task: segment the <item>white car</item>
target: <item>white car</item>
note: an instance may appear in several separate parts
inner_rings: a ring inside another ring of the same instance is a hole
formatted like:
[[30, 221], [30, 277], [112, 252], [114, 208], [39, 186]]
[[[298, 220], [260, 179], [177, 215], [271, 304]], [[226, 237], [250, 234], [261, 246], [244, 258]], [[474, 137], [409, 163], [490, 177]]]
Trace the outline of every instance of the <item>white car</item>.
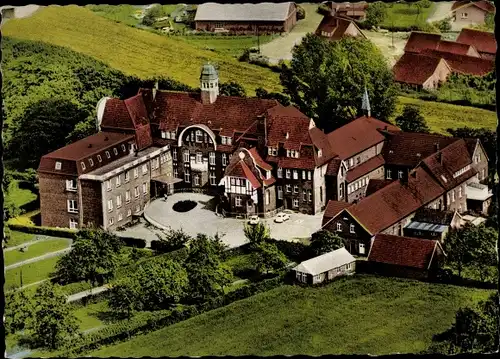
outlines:
[[249, 219], [248, 223], [251, 225], [255, 225], [259, 223], [259, 221], [260, 221], [258, 216], [257, 215], [253, 215], [249, 217]]
[[275, 219], [273, 220], [277, 223], [283, 223], [285, 221], [290, 219], [289, 215], [287, 213], [281, 212], [277, 214]]

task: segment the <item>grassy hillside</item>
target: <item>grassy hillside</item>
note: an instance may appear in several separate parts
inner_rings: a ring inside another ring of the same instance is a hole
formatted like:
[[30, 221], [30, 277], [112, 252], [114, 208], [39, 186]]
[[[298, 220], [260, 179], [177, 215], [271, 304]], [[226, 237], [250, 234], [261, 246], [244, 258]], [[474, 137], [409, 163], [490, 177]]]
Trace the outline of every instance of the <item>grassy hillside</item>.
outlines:
[[430, 344], [432, 336], [445, 330], [452, 324], [457, 308], [486, 299], [491, 291], [370, 276], [360, 276], [340, 280], [321, 288], [303, 288], [296, 286], [284, 286], [206, 313], [146, 335], [139, 336], [129, 341], [90, 353], [92, 357], [189, 356], [220, 355], [278, 355], [367, 354], [414, 353], [424, 349]]
[[428, 101], [412, 98], [400, 96], [398, 99], [398, 104], [394, 118], [400, 114], [404, 106], [410, 104], [418, 106], [432, 131], [447, 135], [446, 128], [457, 128], [466, 126], [473, 128], [487, 128], [491, 130], [495, 130], [497, 125], [497, 116], [495, 112], [473, 107], [461, 106], [444, 103]]
[[191, 86], [198, 86], [200, 68], [207, 60], [220, 65], [221, 82], [238, 81], [250, 93], [260, 86], [272, 91], [281, 91], [278, 75], [270, 70], [253, 65], [239, 62], [233, 58], [195, 47], [184, 41], [138, 29], [114, 22], [95, 14], [87, 8], [72, 5], [70, 6], [49, 6], [40, 10], [31, 17], [23, 19], [12, 19], [2, 27], [3, 35], [24, 39], [37, 40], [68, 47], [74, 50], [94, 57], [125, 73], [142, 77], [165, 75]]
[[426, 24], [426, 20], [429, 16], [433, 12], [436, 5], [435, 3], [432, 3], [431, 7], [427, 8], [423, 8], [419, 11], [416, 6], [410, 6], [407, 4], [391, 4], [387, 9], [387, 15], [385, 19], [382, 24], [382, 26], [390, 27], [395, 26], [403, 27], [406, 26], [418, 25], [422, 26]]

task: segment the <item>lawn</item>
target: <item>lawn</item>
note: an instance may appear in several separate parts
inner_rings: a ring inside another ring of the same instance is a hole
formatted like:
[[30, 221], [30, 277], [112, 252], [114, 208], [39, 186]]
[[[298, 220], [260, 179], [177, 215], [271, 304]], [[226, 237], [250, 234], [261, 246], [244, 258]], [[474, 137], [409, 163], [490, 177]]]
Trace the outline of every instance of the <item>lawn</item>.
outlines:
[[404, 105], [411, 104], [418, 106], [432, 131], [443, 134], [448, 134], [446, 131], [447, 128], [457, 128], [466, 126], [473, 128], [479, 128], [484, 127], [495, 131], [497, 124], [497, 116], [495, 112], [477, 108], [423, 100], [400, 96], [398, 99], [397, 111], [393, 116], [393, 119], [401, 113]]
[[315, 32], [324, 15], [319, 14], [317, 11], [319, 3], [298, 3], [305, 11], [305, 19], [299, 20], [291, 31], [291, 33], [306, 32], [304, 33]]
[[445, 330], [452, 324], [457, 309], [484, 299], [493, 291], [426, 283], [401, 279], [381, 278], [366, 275], [340, 279], [324, 287], [304, 288], [297, 286], [283, 286], [148, 334], [136, 337], [129, 341], [104, 348], [88, 354], [94, 357], [189, 356], [220, 355], [282, 355], [367, 354], [414, 353], [423, 350], [430, 344], [432, 336]]
[[103, 300], [96, 303], [89, 304], [85, 306], [82, 306], [73, 311], [73, 313], [79, 321], [79, 330], [83, 331], [105, 325], [103, 318], [103, 313], [105, 313], [108, 309], [107, 301]]
[[46, 279], [50, 277], [50, 273], [54, 271], [56, 263], [60, 256], [54, 257], [42, 260], [17, 267], [12, 269], [6, 270], [5, 275], [5, 290], [12, 289], [20, 285], [20, 274], [22, 271], [22, 276], [23, 286], [32, 283], [40, 281]]
[[129, 75], [135, 75], [143, 78], [160, 75], [168, 76], [176, 80], [194, 87], [198, 87], [200, 68], [206, 61], [219, 65], [221, 82], [235, 81], [244, 86], [248, 94], [253, 94], [256, 88], [263, 87], [270, 91], [282, 91], [278, 74], [268, 69], [242, 62], [228, 56], [199, 48], [174, 37], [164, 36], [111, 21], [94, 13], [88, 8], [70, 5], [68, 6], [49, 6], [40, 10], [30, 17], [21, 19], [12, 19], [3, 26], [2, 35], [29, 40], [43, 41], [60, 46], [64, 46], [93, 57], [106, 63], [110, 66]]
[[427, 8], [422, 8], [420, 11], [420, 15], [416, 6], [410, 6], [406, 4], [393, 4], [389, 7], [387, 7], [387, 15], [385, 19], [382, 24], [382, 26], [387, 27], [408, 27], [414, 25], [422, 25], [426, 24], [426, 21], [430, 14], [434, 11], [435, 3], [432, 3], [431, 7]]
[[24, 243], [29, 242], [34, 240], [35, 236], [36, 235], [17, 231], [12, 231], [11, 229], [10, 233], [10, 237], [7, 244], [7, 247], [12, 247], [23, 244]]
[[110, 20], [132, 26], [135, 26], [141, 23], [141, 20], [137, 19], [133, 16], [136, 12], [140, 13], [141, 9], [136, 6], [127, 4], [121, 5], [107, 5], [102, 4], [98, 5], [87, 5], [86, 7], [96, 14]]
[[58, 239], [54, 239], [46, 240], [30, 245], [24, 253], [19, 250], [14, 250], [8, 251], [4, 253], [4, 262], [5, 266], [6, 266], [25, 260], [41, 256], [48, 253], [53, 252], [67, 248], [70, 244], [70, 240], [62, 238]]
[[12, 180], [9, 187], [8, 196], [14, 203], [18, 207], [20, 207], [37, 199], [37, 195], [30, 190], [26, 189], [19, 188], [19, 180]]

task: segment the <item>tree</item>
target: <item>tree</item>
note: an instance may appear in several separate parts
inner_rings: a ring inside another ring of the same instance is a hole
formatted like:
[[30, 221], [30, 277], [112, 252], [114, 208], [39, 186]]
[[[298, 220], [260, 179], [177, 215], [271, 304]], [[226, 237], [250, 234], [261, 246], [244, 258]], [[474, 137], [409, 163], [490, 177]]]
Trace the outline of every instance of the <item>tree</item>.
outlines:
[[78, 327], [77, 321], [66, 302], [66, 297], [58, 285], [53, 285], [48, 281], [37, 288], [34, 298], [34, 312], [33, 319], [28, 326], [32, 330], [35, 341], [39, 346], [47, 347], [53, 350], [58, 348], [63, 343], [68, 340], [68, 336], [71, 336], [77, 333]]
[[119, 254], [124, 243], [115, 235], [109, 232], [98, 229], [85, 229], [79, 231], [74, 241], [72, 250], [61, 258], [56, 265], [56, 275], [62, 283], [68, 283], [83, 280], [89, 281], [93, 284], [97, 283], [102, 284], [113, 277], [115, 271], [119, 264]]
[[288, 261], [286, 257], [277, 247], [274, 243], [266, 242], [265, 241], [256, 245], [256, 248], [254, 253], [254, 257], [257, 269], [261, 273], [269, 273], [269, 271], [283, 269], [281, 268], [285, 267]]
[[402, 131], [407, 132], [429, 133], [430, 130], [426, 123], [425, 118], [422, 116], [419, 108], [413, 105], [405, 105], [402, 114], [395, 119], [396, 124]]
[[232, 81], [228, 83], [221, 83], [219, 86], [219, 94], [223, 96], [231, 96], [246, 97], [246, 92], [244, 88], [239, 84], [236, 82]]
[[191, 295], [196, 299], [203, 300], [212, 296], [217, 296], [223, 293], [224, 287], [230, 283], [232, 279], [232, 274], [230, 268], [222, 262], [221, 258], [223, 254], [222, 246], [218, 237], [212, 238], [202, 234], [198, 234], [196, 238], [190, 243], [188, 256], [185, 262], [185, 267], [187, 271], [190, 287]]
[[127, 318], [129, 318], [133, 315], [134, 311], [142, 309], [141, 292], [140, 285], [135, 276], [134, 277], [122, 279], [112, 287], [108, 304], [111, 309], [120, 316]]
[[305, 19], [306, 15], [306, 13], [303, 7], [299, 5], [297, 5], [297, 21]]
[[33, 313], [33, 307], [29, 297], [27, 296], [25, 291], [19, 289], [7, 293], [5, 297], [5, 327], [7, 332], [11, 334], [24, 329], [27, 327], [27, 323], [31, 320]]
[[369, 5], [366, 11], [366, 18], [365, 23], [369, 26], [379, 26], [385, 19], [387, 15], [387, 6], [385, 3], [381, 2], [376, 2], [374, 3]]
[[274, 92], [269, 92], [261, 87], [256, 89], [256, 95], [258, 98], [267, 99], [272, 99], [276, 100], [282, 105], [286, 107], [291, 105], [291, 101], [290, 96], [289, 96], [285, 94]]
[[163, 243], [167, 250], [175, 250], [181, 248], [189, 243], [193, 238], [182, 230], [183, 229], [178, 230], [171, 229], [167, 231], [162, 231], [162, 233], [156, 235], [162, 243]]
[[160, 5], [155, 5], [147, 10], [142, 20], [142, 24], [146, 26], [152, 26], [156, 20], [156, 19], [160, 17], [165, 16], [165, 11], [164, 11], [162, 6]]
[[260, 222], [255, 225], [251, 225], [246, 223], [244, 226], [244, 232], [245, 236], [248, 240], [251, 246], [255, 246], [266, 240], [271, 238], [270, 234], [270, 230], [268, 226], [261, 222]]
[[9, 194], [13, 180], [13, 177], [11, 173], [5, 170], [2, 181], [2, 188], [4, 195], [4, 203], [3, 207], [4, 215], [4, 222], [11, 218], [18, 216], [21, 212], [21, 210]]
[[362, 100], [365, 84], [370, 98], [372, 116], [386, 122], [395, 109], [396, 97], [393, 75], [380, 51], [369, 40], [353, 38], [345, 38], [339, 41], [331, 42], [312, 34], [307, 34], [299, 45], [294, 46], [292, 52], [293, 56], [290, 67], [283, 63], [280, 79], [285, 91], [291, 98], [292, 102], [306, 115], [314, 119], [317, 127], [329, 132], [349, 122], [358, 116], [362, 115]]
[[318, 256], [322, 254], [330, 252], [340, 248], [344, 247], [344, 243], [343, 239], [336, 234], [326, 230], [321, 230], [312, 234], [311, 241], [309, 248], [310, 251], [313, 256]]

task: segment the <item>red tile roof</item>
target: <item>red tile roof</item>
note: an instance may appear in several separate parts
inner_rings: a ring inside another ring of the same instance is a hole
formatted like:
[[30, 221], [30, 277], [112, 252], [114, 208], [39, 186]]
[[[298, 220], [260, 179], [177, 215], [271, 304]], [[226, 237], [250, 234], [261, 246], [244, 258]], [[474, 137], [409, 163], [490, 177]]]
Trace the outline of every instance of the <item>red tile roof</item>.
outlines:
[[298, 158], [284, 157], [279, 159], [277, 163], [278, 167], [284, 168], [297, 169], [313, 170], [315, 168], [316, 164], [313, 157], [304, 157]]
[[497, 46], [495, 37], [495, 33], [482, 31], [467, 28], [463, 28], [460, 33], [456, 40], [457, 42], [465, 44], [472, 45], [480, 52], [487, 53], [495, 56]]
[[350, 183], [363, 176], [384, 165], [385, 161], [382, 155], [378, 155], [371, 158], [365, 162], [353, 168], [348, 170], [346, 177], [346, 182]]
[[483, 0], [477, 1], [467, 0], [463, 0], [461, 1], [455, 1], [452, 6], [452, 11], [453, 11], [460, 8], [468, 6], [475, 6], [482, 10], [486, 11], [487, 12], [494, 13], [495, 11], [495, 6], [491, 3], [488, 1]]
[[254, 147], [249, 150], [249, 152], [251, 155], [256, 165], [261, 168], [265, 170], [271, 171], [272, 170], [272, 166], [265, 162], [261, 157], [257, 151], [258, 150]]
[[441, 38], [440, 34], [427, 33], [423, 32], [412, 32], [405, 46], [404, 52], [411, 52], [418, 53], [425, 49], [436, 49]]
[[394, 131], [400, 131], [399, 128], [391, 124], [383, 122], [372, 117], [363, 116], [356, 119], [334, 131], [326, 135], [332, 152], [337, 154], [342, 160], [346, 159], [385, 140], [385, 136], [378, 130], [384, 130], [387, 126], [387, 130]]
[[228, 176], [245, 178], [250, 181], [250, 182], [255, 189], [261, 188], [261, 184], [257, 178], [247, 165], [243, 160], [240, 160], [233, 165], [227, 168], [224, 176]]
[[314, 154], [317, 167], [327, 163], [331, 159], [337, 156], [331, 147], [329, 142], [328, 137], [325, 133], [316, 127], [314, 127], [309, 130], [309, 134], [314, 145], [317, 149], [321, 149], [322, 153], [321, 157], [318, 157], [316, 153]]
[[365, 195], [368, 196], [374, 193], [388, 185], [393, 182], [393, 180], [387, 179], [370, 179], [367, 186]]
[[436, 240], [430, 240], [382, 234], [376, 234], [368, 257], [368, 261], [414, 268], [425, 270], [429, 268], [432, 260], [436, 259], [435, 251], [439, 245]]
[[316, 30], [315, 34], [318, 36], [325, 37], [322, 32], [325, 32], [332, 35], [327, 36], [326, 38], [333, 41], [339, 40], [345, 36], [351, 36], [345, 33], [351, 24], [356, 27], [359, 33], [362, 37], [366, 38], [366, 37], [359, 28], [353, 20], [338, 16], [325, 15]]
[[474, 57], [479, 57], [479, 54], [474, 46], [467, 44], [460, 43], [452, 41], [440, 40], [437, 46], [436, 50], [441, 51], [452, 53], [460, 55], [466, 55], [470, 56], [477, 55]]
[[403, 54], [393, 67], [393, 71], [396, 81], [410, 84], [423, 85], [436, 71], [442, 60], [440, 57], [428, 56], [421, 54], [406, 52], [408, 53]]
[[401, 132], [388, 133], [387, 140], [382, 151], [386, 164], [401, 166], [414, 167], [425, 158], [438, 151], [437, 144], [441, 150], [459, 139], [440, 135], [435, 135], [419, 133]]
[[372, 235], [380, 232], [401, 220], [409, 215], [425, 204], [433, 200], [444, 193], [444, 189], [433, 178], [433, 177], [422, 168], [418, 167], [412, 172], [416, 174], [416, 178], [410, 174], [407, 183], [397, 180], [369, 196], [364, 198], [348, 210]]
[[343, 201], [339, 201], [329, 200], [324, 213], [323, 215], [322, 226], [323, 226], [334, 217], [338, 214], [344, 209], [349, 207], [353, 204]]
[[468, 74], [472, 75], [481, 76], [485, 75], [490, 72], [494, 70], [494, 61], [488, 60], [483, 58], [479, 58], [470, 56], [458, 55], [441, 51], [435, 50], [431, 50], [427, 49], [422, 51], [421, 54], [438, 58], [444, 59], [452, 70], [452, 71], [464, 74]]
[[281, 107], [272, 109], [272, 111], [267, 111], [268, 117], [268, 121], [267, 145], [276, 147], [281, 143], [285, 149], [298, 150], [304, 145], [312, 145], [312, 141], [308, 131], [310, 120], [308, 117], [302, 114], [295, 109]]
[[334, 158], [328, 163], [327, 168], [326, 175], [331, 176], [337, 176], [339, 169], [341, 165], [341, 160], [338, 158]]

